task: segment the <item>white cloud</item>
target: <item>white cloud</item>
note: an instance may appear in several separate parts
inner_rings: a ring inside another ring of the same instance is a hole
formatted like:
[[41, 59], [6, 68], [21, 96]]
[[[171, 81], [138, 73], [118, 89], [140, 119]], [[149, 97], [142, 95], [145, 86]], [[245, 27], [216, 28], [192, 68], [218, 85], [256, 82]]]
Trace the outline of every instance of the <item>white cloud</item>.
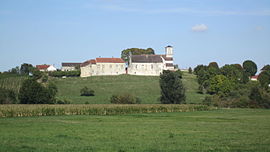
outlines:
[[260, 26], [256, 26], [255, 28], [257, 31], [261, 31], [264, 30], [264, 27]]
[[197, 25], [196, 25], [192, 27], [192, 31], [197, 32], [203, 32], [208, 30], [208, 27], [204, 24], [199, 24]]

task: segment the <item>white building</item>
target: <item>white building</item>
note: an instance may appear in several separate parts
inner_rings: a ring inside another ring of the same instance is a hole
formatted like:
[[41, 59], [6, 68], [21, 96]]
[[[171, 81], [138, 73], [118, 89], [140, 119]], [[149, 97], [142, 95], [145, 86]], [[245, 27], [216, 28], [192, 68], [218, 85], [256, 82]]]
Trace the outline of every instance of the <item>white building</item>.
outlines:
[[173, 59], [173, 48], [172, 46], [168, 46], [166, 47], [165, 48], [165, 55], [131, 55], [130, 58], [128, 70], [128, 74], [133, 75], [142, 75], [155, 76], [159, 76], [162, 72], [164, 70], [174, 70]]
[[81, 68], [80, 66], [81, 72], [81, 77], [97, 76], [104, 75], [117, 75], [124, 74], [126, 73], [125, 66], [125, 62], [120, 58], [97, 58], [95, 59], [89, 60], [81, 64]]
[[47, 72], [53, 71], [57, 71], [57, 70], [53, 65], [49, 65], [43, 64], [45, 65], [36, 65], [36, 68], [40, 71], [44, 72], [49, 71]]

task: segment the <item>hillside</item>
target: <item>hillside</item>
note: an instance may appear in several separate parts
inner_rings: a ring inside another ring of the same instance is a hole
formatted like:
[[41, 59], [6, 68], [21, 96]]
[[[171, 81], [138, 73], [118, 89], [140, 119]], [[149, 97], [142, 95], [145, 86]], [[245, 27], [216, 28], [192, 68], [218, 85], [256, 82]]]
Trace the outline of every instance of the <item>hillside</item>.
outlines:
[[[146, 103], [151, 104], [159, 103], [158, 99], [160, 96], [159, 77], [155, 76], [140, 76], [122, 75], [117, 76], [96, 76], [84, 78], [77, 77], [69, 78], [49, 78], [57, 85], [58, 89], [58, 93], [57, 97], [61, 99], [66, 99], [72, 103], [78, 104], [79, 103], [101, 104], [110, 104], [110, 98], [113, 94], [126, 93], [130, 93], [135, 95], [142, 99], [142, 103]], [[205, 95], [199, 94], [197, 92], [198, 85], [195, 75], [184, 72], [183, 78], [182, 80], [185, 86], [187, 99], [186, 100], [187, 103], [200, 103], [204, 99]], [[27, 77], [21, 76], [14, 76], [4, 76], [0, 77], [0, 87], [5, 88], [11, 89], [18, 93], [20, 87], [22, 82]], [[94, 90], [96, 95], [92, 97], [84, 97], [80, 96], [80, 89], [84, 87], [84, 85]]]
[[[135, 95], [142, 99], [142, 103], [147, 103], [151, 104], [155, 103], [159, 103], [158, 99], [160, 96], [159, 77], [143, 76], [119, 75], [121, 76], [97, 76], [85, 78], [68, 78], [64, 79], [60, 78], [54, 78], [53, 80], [56, 84], [59, 90], [58, 94], [58, 98], [70, 100], [73, 103], [82, 103], [89, 102], [87, 103], [101, 104], [99, 103], [105, 104], [110, 103], [110, 99], [111, 95], [115, 94], [124, 93], [130, 93]], [[183, 81], [186, 88], [187, 88], [186, 92], [187, 98], [187, 103], [200, 103], [204, 99], [205, 95], [198, 94], [197, 92], [198, 85], [196, 81], [196, 76], [184, 72]], [[93, 97], [84, 97], [80, 96], [80, 89], [84, 87], [84, 85], [94, 90], [96, 95]]]

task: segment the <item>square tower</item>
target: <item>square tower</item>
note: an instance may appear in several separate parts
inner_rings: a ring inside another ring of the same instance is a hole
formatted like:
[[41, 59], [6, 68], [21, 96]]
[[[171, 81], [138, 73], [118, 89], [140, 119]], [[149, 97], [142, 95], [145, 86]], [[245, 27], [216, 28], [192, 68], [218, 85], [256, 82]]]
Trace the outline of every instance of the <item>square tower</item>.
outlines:
[[173, 57], [173, 47], [169, 45], [170, 46], [165, 47], [165, 53], [166, 57], [171, 58]]

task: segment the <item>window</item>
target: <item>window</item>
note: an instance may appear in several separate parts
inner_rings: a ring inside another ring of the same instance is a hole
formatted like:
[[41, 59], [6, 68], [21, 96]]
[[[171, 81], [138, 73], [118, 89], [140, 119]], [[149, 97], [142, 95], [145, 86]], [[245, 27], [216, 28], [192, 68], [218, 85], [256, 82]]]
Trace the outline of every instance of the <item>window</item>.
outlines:
[[151, 69], [153, 69], [153, 64], [151, 64]]
[[112, 65], [110, 65], [110, 68], [112, 68]]

